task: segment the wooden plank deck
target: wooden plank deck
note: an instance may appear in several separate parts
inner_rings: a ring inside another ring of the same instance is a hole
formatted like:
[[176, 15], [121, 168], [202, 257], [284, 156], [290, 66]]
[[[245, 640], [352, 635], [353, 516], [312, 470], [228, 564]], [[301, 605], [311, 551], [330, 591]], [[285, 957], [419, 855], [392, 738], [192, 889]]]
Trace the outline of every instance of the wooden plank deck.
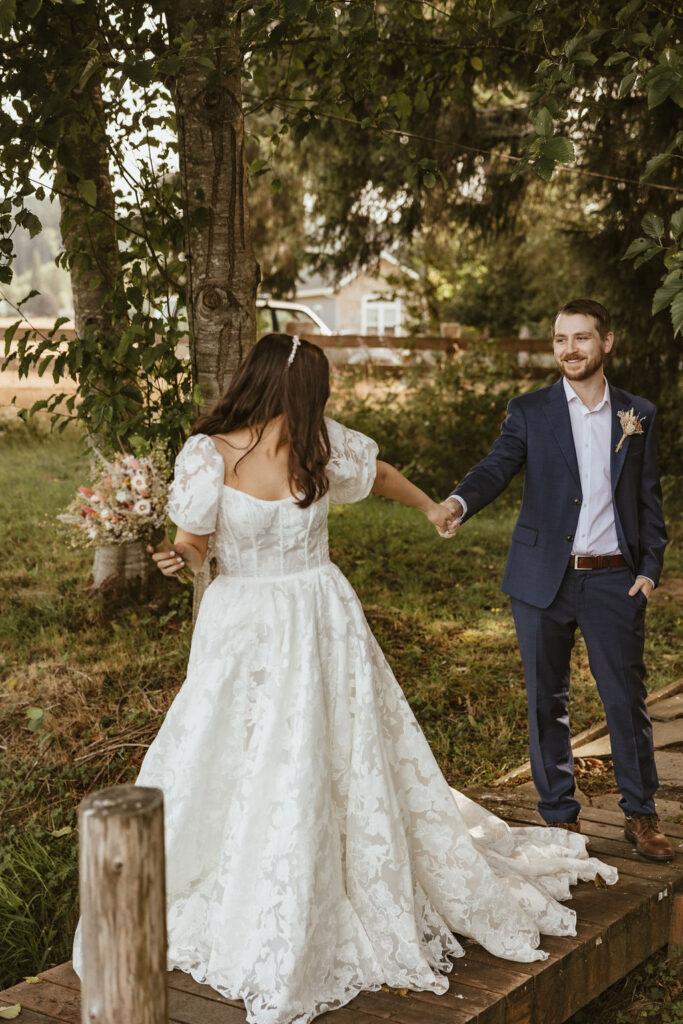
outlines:
[[[442, 997], [430, 993], [385, 991], [361, 994], [344, 1008], [317, 1018], [329, 1024], [377, 1024], [381, 1020], [404, 1024], [559, 1024], [667, 943], [674, 896], [683, 894], [683, 824], [663, 823], [678, 855], [671, 864], [650, 863], [638, 857], [623, 836], [620, 813], [587, 807], [582, 810], [583, 832], [589, 836], [590, 852], [618, 868], [621, 877], [617, 885], [606, 889], [584, 882], [574, 889], [571, 905], [578, 913], [577, 937], [563, 939], [544, 937], [541, 945], [551, 955], [547, 961], [530, 964], [511, 963], [491, 956], [474, 942], [464, 940], [466, 956], [455, 961], [448, 992]], [[0, 993], [0, 1007], [20, 1003], [19, 1024], [80, 1024], [79, 982], [69, 963], [39, 974], [40, 983], [22, 983]], [[169, 973], [170, 1024], [244, 1024], [245, 1013], [240, 1003], [228, 1000], [179, 971]], [[541, 822], [530, 796], [500, 789], [480, 789], [469, 794], [512, 824], [537, 824]]]

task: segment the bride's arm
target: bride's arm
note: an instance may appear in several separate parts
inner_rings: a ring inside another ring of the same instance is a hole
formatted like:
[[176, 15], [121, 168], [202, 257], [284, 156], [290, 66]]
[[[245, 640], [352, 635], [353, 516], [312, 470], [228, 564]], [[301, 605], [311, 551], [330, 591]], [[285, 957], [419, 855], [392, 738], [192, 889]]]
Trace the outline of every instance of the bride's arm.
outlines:
[[188, 532], [179, 527], [173, 543], [166, 536], [156, 548], [148, 548], [157, 566], [164, 575], [172, 576], [186, 565], [196, 574], [201, 569], [207, 553], [209, 535], [197, 535]]
[[399, 471], [388, 463], [378, 460], [376, 477], [372, 488], [372, 492], [397, 501], [407, 506], [418, 508], [436, 528], [441, 535], [451, 529], [454, 524], [455, 517], [452, 510], [434, 501], [423, 491], [411, 482]]

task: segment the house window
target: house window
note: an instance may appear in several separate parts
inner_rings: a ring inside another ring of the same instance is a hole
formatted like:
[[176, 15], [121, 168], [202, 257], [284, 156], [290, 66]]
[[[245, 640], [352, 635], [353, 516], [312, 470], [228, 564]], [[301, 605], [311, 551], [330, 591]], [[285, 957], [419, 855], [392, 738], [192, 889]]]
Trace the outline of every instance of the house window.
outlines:
[[365, 295], [362, 301], [362, 315], [361, 320], [362, 334], [371, 335], [399, 335], [401, 330], [401, 300], [391, 300], [371, 295]]

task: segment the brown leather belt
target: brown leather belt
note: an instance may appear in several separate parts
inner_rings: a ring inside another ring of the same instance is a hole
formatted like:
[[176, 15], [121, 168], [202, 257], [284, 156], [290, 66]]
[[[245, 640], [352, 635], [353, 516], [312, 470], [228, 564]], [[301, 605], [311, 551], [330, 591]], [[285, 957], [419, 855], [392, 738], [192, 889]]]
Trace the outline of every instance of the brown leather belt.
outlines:
[[620, 553], [615, 555], [584, 556], [582, 555], [572, 555], [569, 561], [569, 567], [580, 570], [601, 569], [628, 565], [625, 559]]

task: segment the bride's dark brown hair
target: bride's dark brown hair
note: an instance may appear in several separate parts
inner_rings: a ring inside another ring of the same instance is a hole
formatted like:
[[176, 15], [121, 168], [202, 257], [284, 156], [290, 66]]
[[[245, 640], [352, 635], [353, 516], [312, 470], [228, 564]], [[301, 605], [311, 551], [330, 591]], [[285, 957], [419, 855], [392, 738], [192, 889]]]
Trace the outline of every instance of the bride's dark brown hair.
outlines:
[[300, 340], [293, 359], [289, 362], [293, 349], [293, 336], [282, 333], [270, 333], [261, 338], [235, 373], [226, 391], [213, 408], [195, 422], [192, 434], [222, 434], [248, 427], [256, 430], [256, 440], [236, 463], [235, 470], [244, 457], [258, 445], [267, 424], [277, 416], [283, 415], [285, 435], [289, 442], [289, 479], [303, 495], [297, 502], [303, 509], [325, 494], [329, 486], [326, 469], [330, 456], [330, 444], [323, 411], [329, 395], [329, 363], [322, 349], [304, 339]]

